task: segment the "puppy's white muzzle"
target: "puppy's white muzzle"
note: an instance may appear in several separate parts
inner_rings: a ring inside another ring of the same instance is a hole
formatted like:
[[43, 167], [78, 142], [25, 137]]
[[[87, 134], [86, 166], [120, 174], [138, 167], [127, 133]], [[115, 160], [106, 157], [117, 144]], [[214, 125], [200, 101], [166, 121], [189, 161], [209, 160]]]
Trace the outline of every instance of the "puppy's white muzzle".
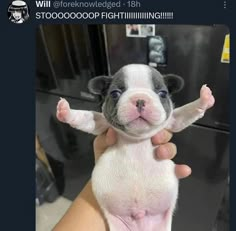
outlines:
[[163, 107], [158, 95], [151, 90], [145, 89], [127, 90], [121, 97], [118, 103], [118, 108], [117, 115], [119, 120], [121, 124], [125, 125], [127, 129], [135, 130], [139, 131], [140, 130], [151, 130], [152, 128], [161, 124], [165, 121], [166, 117], [166, 113]]

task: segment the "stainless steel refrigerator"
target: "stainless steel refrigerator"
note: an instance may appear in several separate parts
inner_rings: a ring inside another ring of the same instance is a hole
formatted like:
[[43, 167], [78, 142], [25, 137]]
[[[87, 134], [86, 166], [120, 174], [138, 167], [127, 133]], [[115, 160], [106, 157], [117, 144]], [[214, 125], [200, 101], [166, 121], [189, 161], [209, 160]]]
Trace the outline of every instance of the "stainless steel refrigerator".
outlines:
[[[223, 25], [155, 25], [155, 38], [163, 40], [164, 52], [164, 61], [156, 62], [156, 68], [162, 73], [172, 73], [177, 74], [183, 77], [185, 81], [185, 87], [181, 92], [172, 96], [176, 107], [192, 101], [199, 97], [199, 90], [203, 84], [209, 85], [212, 90], [216, 100], [215, 106], [207, 112], [203, 118], [185, 130], [180, 133], [175, 134], [172, 140], [177, 145], [178, 151], [177, 157], [173, 160], [177, 163], [188, 164], [192, 169], [192, 175], [186, 179], [180, 181], [180, 187], [178, 203], [176, 211], [173, 221], [173, 231], [185, 231], [189, 230], [194, 231], [228, 230], [228, 211], [222, 208], [222, 200], [228, 202], [229, 158], [229, 63], [222, 62], [221, 58], [224, 45], [225, 37], [229, 32], [228, 26]], [[149, 45], [150, 37], [126, 37], [126, 25], [105, 25], [104, 30], [109, 69], [111, 75], [124, 65], [132, 63], [139, 63], [150, 64], [150, 47]], [[223, 215], [225, 220], [223, 225], [220, 224], [219, 212], [225, 211]]]

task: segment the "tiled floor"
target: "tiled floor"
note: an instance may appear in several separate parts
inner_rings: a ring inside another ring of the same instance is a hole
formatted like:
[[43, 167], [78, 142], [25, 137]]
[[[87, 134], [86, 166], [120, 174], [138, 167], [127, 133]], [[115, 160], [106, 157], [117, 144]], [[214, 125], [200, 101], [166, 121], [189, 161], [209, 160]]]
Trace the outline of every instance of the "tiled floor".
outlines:
[[61, 218], [69, 207], [71, 203], [71, 201], [63, 197], [59, 197], [55, 202], [51, 203], [45, 203], [39, 206], [36, 206], [36, 231], [51, 231], [52, 229], [55, 225]]

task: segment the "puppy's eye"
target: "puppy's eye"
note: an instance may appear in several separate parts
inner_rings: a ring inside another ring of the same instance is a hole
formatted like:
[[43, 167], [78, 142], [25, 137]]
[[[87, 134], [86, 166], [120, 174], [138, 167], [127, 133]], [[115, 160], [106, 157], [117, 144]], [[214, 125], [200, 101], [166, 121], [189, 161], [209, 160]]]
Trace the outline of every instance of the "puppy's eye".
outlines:
[[121, 91], [119, 90], [113, 90], [113, 92], [112, 90], [110, 94], [113, 99], [118, 99], [120, 97], [121, 93]]
[[162, 90], [158, 92], [158, 95], [162, 98], [166, 98], [168, 93], [167, 91], [163, 90]]

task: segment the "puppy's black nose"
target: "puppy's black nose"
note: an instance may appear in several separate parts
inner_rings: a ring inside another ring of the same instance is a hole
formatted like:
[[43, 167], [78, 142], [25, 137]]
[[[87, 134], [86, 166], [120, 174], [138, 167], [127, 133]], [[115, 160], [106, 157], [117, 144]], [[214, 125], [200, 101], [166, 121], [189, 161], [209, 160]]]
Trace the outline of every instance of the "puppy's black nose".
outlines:
[[136, 106], [139, 113], [140, 112], [143, 110], [144, 110], [145, 105], [145, 101], [140, 99], [139, 98], [136, 102]]

